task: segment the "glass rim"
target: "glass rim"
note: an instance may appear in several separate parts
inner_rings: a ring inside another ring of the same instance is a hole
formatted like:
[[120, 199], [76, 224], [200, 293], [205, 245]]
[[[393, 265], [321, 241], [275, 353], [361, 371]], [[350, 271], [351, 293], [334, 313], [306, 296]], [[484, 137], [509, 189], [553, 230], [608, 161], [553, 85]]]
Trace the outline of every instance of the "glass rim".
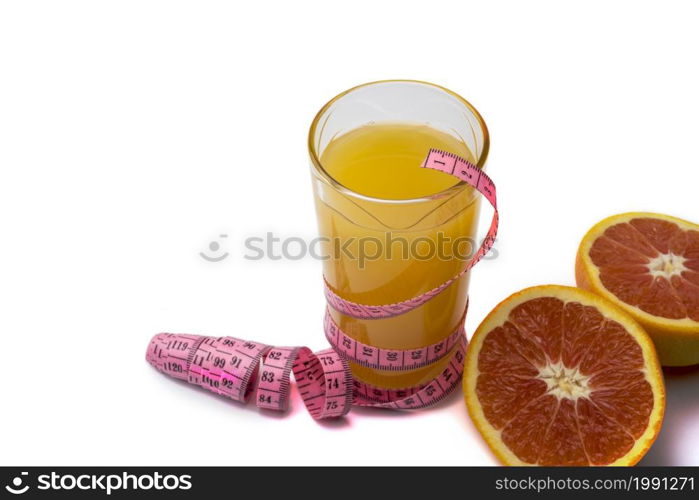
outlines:
[[412, 83], [435, 88], [455, 98], [474, 115], [483, 134], [483, 144], [481, 153], [476, 163], [478, 169], [483, 169], [487, 160], [490, 144], [489, 132], [486, 124], [480, 113], [472, 104], [455, 92], [439, 85], [424, 81], [408, 79], [389, 79], [369, 82], [352, 87], [340, 93], [327, 102], [316, 114], [310, 126], [308, 138], [308, 146], [310, 158], [315, 171], [335, 188], [342, 193], [368, 201], [383, 203], [400, 204], [430, 201], [451, 195], [462, 189], [469, 184], [461, 180], [452, 186], [431, 195], [416, 198], [404, 199], [393, 199], [379, 198], [365, 195], [347, 187], [334, 178], [322, 165], [314, 143], [314, 138], [320, 121], [332, 105], [350, 93], [365, 87], [381, 84], [392, 83]]

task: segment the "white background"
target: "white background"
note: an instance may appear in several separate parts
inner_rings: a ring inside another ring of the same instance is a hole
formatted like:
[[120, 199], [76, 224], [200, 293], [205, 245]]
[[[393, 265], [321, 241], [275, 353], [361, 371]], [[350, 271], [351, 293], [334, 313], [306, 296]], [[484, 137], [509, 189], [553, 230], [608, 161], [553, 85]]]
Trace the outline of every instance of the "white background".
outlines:
[[[388, 78], [413, 78], [442, 84], [469, 99], [483, 113], [493, 136], [489, 170], [498, 185], [502, 218], [498, 259], [480, 264], [473, 275], [468, 331], [500, 300], [524, 286], [546, 283], [574, 284], [573, 259], [580, 236], [597, 220], [612, 213], [633, 210], [659, 211], [697, 221], [699, 96], [697, 8], [690, 2], [431, 1], [243, 2], [123, 1], [3, 2], [0, 7], [0, 365], [0, 462], [4, 465], [132, 464], [136, 465], [329, 464], [496, 464], [471, 422], [459, 393], [435, 410], [406, 414], [359, 409], [343, 422], [316, 424], [296, 397], [291, 413], [275, 417], [174, 381], [155, 371], [143, 358], [150, 336], [161, 331], [240, 336], [266, 342], [323, 348], [321, 268], [317, 261], [246, 261], [243, 238], [267, 232], [312, 237], [316, 231], [306, 148], [307, 129], [314, 114], [331, 96], [358, 83]], [[699, 369], [668, 374], [668, 408], [664, 429], [644, 464], [699, 464]], [[217, 238], [231, 255], [218, 264], [206, 263], [198, 254]], [[255, 164], [256, 149], [274, 154], [275, 163]]]

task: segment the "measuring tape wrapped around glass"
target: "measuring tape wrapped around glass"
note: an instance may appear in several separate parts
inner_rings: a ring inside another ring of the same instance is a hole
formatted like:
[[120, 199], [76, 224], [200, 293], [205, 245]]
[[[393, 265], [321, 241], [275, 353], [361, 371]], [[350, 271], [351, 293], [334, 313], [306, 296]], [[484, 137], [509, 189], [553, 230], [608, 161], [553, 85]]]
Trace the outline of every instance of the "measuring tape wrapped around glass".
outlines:
[[[458, 384], [461, 378], [467, 340], [462, 321], [459, 327], [438, 343], [410, 350], [383, 349], [361, 343], [342, 332], [326, 308], [324, 331], [331, 348], [314, 353], [307, 347], [277, 347], [232, 337], [213, 337], [183, 334], [160, 333], [151, 338], [145, 358], [159, 371], [240, 402], [246, 402], [254, 389], [256, 405], [261, 408], [283, 411], [288, 407], [291, 376], [293, 372], [301, 398], [310, 414], [316, 419], [344, 416], [352, 405], [400, 409], [417, 409], [433, 405], [452, 391]], [[335, 294], [325, 281], [325, 294], [328, 306], [345, 315], [366, 320], [388, 318], [406, 313], [424, 304], [451, 285], [467, 272], [492, 248], [497, 232], [499, 219], [495, 184], [484, 172], [469, 161], [448, 152], [431, 149], [422, 166], [453, 175], [472, 186], [486, 198], [494, 208], [493, 218], [487, 234], [477, 252], [459, 274], [431, 290], [409, 300], [387, 305], [365, 305], [348, 301]], [[376, 387], [354, 379], [350, 372], [348, 360], [373, 369], [406, 371], [433, 364], [449, 355], [449, 360], [441, 374], [429, 382], [415, 387], [398, 390]]]

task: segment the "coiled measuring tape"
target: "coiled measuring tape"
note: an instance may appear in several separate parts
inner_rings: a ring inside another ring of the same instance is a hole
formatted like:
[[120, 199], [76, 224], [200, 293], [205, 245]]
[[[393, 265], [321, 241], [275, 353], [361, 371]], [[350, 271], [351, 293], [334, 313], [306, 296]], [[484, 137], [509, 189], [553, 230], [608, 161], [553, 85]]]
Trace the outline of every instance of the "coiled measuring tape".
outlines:
[[[159, 371], [240, 402], [247, 401], [254, 388], [256, 405], [261, 408], [283, 411], [288, 407], [292, 372], [304, 405], [315, 419], [344, 416], [352, 405], [400, 409], [425, 408], [441, 400], [457, 386], [462, 376], [466, 342], [464, 327], [465, 313], [459, 327], [440, 342], [419, 348], [404, 350], [379, 348], [362, 343], [343, 332], [330, 315], [329, 307], [354, 318], [369, 320], [387, 318], [406, 313], [426, 303], [464, 275], [492, 248], [497, 232], [499, 220], [495, 186], [489, 176], [471, 162], [447, 152], [431, 148], [422, 166], [453, 175], [472, 186], [485, 197], [494, 208], [493, 218], [487, 234], [478, 250], [462, 271], [437, 287], [412, 299], [388, 305], [364, 305], [345, 300], [335, 293], [325, 280], [325, 295], [328, 305], [324, 322], [324, 332], [332, 348], [313, 353], [308, 347], [277, 347], [232, 337], [212, 337], [184, 334], [160, 333], [151, 338], [145, 358]], [[398, 390], [381, 388], [353, 379], [348, 365], [349, 361], [378, 370], [407, 371], [433, 364], [448, 357], [444, 370], [430, 382], [415, 387]]]

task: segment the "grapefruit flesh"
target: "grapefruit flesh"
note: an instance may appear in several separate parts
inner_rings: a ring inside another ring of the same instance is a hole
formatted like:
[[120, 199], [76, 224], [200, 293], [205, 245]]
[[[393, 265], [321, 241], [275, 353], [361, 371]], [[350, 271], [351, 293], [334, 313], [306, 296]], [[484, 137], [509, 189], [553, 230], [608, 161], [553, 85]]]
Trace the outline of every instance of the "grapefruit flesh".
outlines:
[[464, 391], [469, 412], [475, 424], [498, 458], [507, 465], [627, 465], [636, 463], [650, 447], [660, 429], [665, 401], [662, 374], [652, 342], [640, 326], [623, 311], [596, 295], [574, 288], [549, 285], [526, 289], [510, 297], [497, 306], [477, 329], [468, 348], [464, 378]]
[[699, 226], [683, 220], [660, 214], [630, 213], [612, 216], [595, 225], [582, 240], [576, 260], [576, 279], [579, 286], [599, 294], [616, 303], [634, 317], [648, 332], [655, 341], [662, 365], [681, 366], [699, 363]]

